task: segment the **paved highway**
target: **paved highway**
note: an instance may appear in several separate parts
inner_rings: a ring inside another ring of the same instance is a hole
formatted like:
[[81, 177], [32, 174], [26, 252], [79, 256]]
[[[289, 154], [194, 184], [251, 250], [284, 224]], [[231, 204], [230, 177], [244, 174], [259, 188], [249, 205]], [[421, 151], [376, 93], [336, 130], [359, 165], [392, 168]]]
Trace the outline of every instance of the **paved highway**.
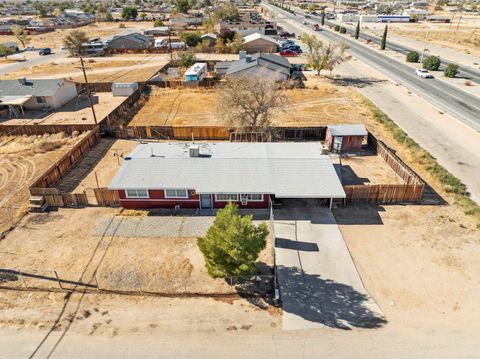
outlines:
[[[480, 71], [466, 66], [459, 65], [459, 75], [468, 79], [475, 82], [480, 83]], [[409, 51], [416, 51], [420, 53], [422, 52], [422, 49], [416, 49], [401, 45], [391, 41], [387, 40], [386, 48], [406, 55]], [[360, 32], [360, 39], [370, 40], [374, 43], [380, 45], [381, 41], [381, 38], [373, 35]], [[454, 62], [443, 59], [441, 68], [443, 68], [450, 63], [454, 63]], [[321, 17], [312, 15], [308, 15], [313, 19], [315, 19], [319, 24], [321, 21]], [[354, 29], [343, 24], [347, 29], [347, 33], [354, 34]], [[334, 22], [326, 20], [324, 24], [334, 26], [339, 24]], [[303, 13], [299, 12], [303, 15]]]
[[[371, 49], [363, 45], [358, 42], [341, 36], [333, 32], [322, 30], [321, 35], [333, 41], [343, 41], [348, 45], [350, 54], [362, 61], [371, 65], [391, 79], [401, 84], [414, 93], [420, 96], [432, 104], [440, 110], [447, 113], [460, 120], [475, 130], [480, 132], [480, 98], [470, 94], [440, 80], [432, 79], [423, 79], [415, 75], [414, 71], [410, 66], [394, 60]], [[306, 32], [312, 33], [311, 26], [315, 21], [291, 14], [268, 4], [263, 5], [276, 13], [280, 13], [304, 28]], [[307, 25], [302, 24], [303, 21], [307, 21]]]

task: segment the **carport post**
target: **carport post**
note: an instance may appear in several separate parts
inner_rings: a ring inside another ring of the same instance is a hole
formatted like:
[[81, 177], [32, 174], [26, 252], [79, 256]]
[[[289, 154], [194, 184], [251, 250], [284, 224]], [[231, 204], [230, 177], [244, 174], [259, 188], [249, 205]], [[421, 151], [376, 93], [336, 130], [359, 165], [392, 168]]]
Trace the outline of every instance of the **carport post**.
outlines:
[[330, 198], [330, 202], [329, 206], [330, 210], [332, 208], [333, 198]]

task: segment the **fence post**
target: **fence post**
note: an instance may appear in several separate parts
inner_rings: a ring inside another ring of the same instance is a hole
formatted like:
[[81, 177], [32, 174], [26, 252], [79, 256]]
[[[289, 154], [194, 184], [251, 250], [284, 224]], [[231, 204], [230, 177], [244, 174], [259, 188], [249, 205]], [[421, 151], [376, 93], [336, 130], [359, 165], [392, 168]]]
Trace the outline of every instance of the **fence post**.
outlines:
[[29, 289], [25, 282], [22, 272], [19, 270], [18, 272], [20, 276], [21, 280], [23, 284], [26, 289]]

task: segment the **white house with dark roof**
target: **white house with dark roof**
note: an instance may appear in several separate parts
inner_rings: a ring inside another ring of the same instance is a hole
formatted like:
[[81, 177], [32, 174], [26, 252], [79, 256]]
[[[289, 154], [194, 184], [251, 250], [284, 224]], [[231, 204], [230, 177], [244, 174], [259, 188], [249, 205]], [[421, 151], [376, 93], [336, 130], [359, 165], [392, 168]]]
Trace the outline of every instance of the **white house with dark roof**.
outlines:
[[23, 112], [24, 109], [29, 110], [39, 110], [48, 108], [53, 109], [57, 109], [73, 99], [77, 96], [76, 83], [65, 79], [29, 79], [22, 77], [16, 80], [0, 80], [0, 106], [9, 107], [14, 107]]
[[228, 202], [234, 202], [241, 208], [269, 208], [272, 198], [307, 198], [330, 199], [345, 198], [345, 193], [330, 158], [321, 154], [320, 143], [233, 143], [229, 142], [211, 143], [193, 143], [165, 142], [163, 143], [141, 143], [129, 154], [109, 185], [109, 189], [118, 191], [121, 206], [128, 208], [197, 208], [208, 209], [224, 207]]

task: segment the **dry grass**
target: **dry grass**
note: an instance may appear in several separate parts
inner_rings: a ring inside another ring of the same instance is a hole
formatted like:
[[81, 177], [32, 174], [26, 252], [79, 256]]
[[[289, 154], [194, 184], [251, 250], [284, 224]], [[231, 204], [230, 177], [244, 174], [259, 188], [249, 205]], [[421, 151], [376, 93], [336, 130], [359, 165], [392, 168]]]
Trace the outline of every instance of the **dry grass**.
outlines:
[[[363, 122], [369, 115], [367, 110], [363, 110], [361, 104], [354, 98], [349, 90], [345, 88], [339, 88], [326, 82], [315, 83], [315, 88], [287, 90], [285, 92], [289, 99], [289, 103], [286, 108], [273, 114], [272, 121], [275, 125], [284, 126], [312, 126], [325, 125], [331, 123], [354, 123]], [[222, 125], [221, 121], [216, 114], [216, 105], [221, 93], [217, 90], [197, 89], [193, 90], [185, 89], [180, 90], [170, 89], [156, 89], [151, 94], [147, 102], [131, 121], [130, 125], [145, 126], [201, 126]]]

